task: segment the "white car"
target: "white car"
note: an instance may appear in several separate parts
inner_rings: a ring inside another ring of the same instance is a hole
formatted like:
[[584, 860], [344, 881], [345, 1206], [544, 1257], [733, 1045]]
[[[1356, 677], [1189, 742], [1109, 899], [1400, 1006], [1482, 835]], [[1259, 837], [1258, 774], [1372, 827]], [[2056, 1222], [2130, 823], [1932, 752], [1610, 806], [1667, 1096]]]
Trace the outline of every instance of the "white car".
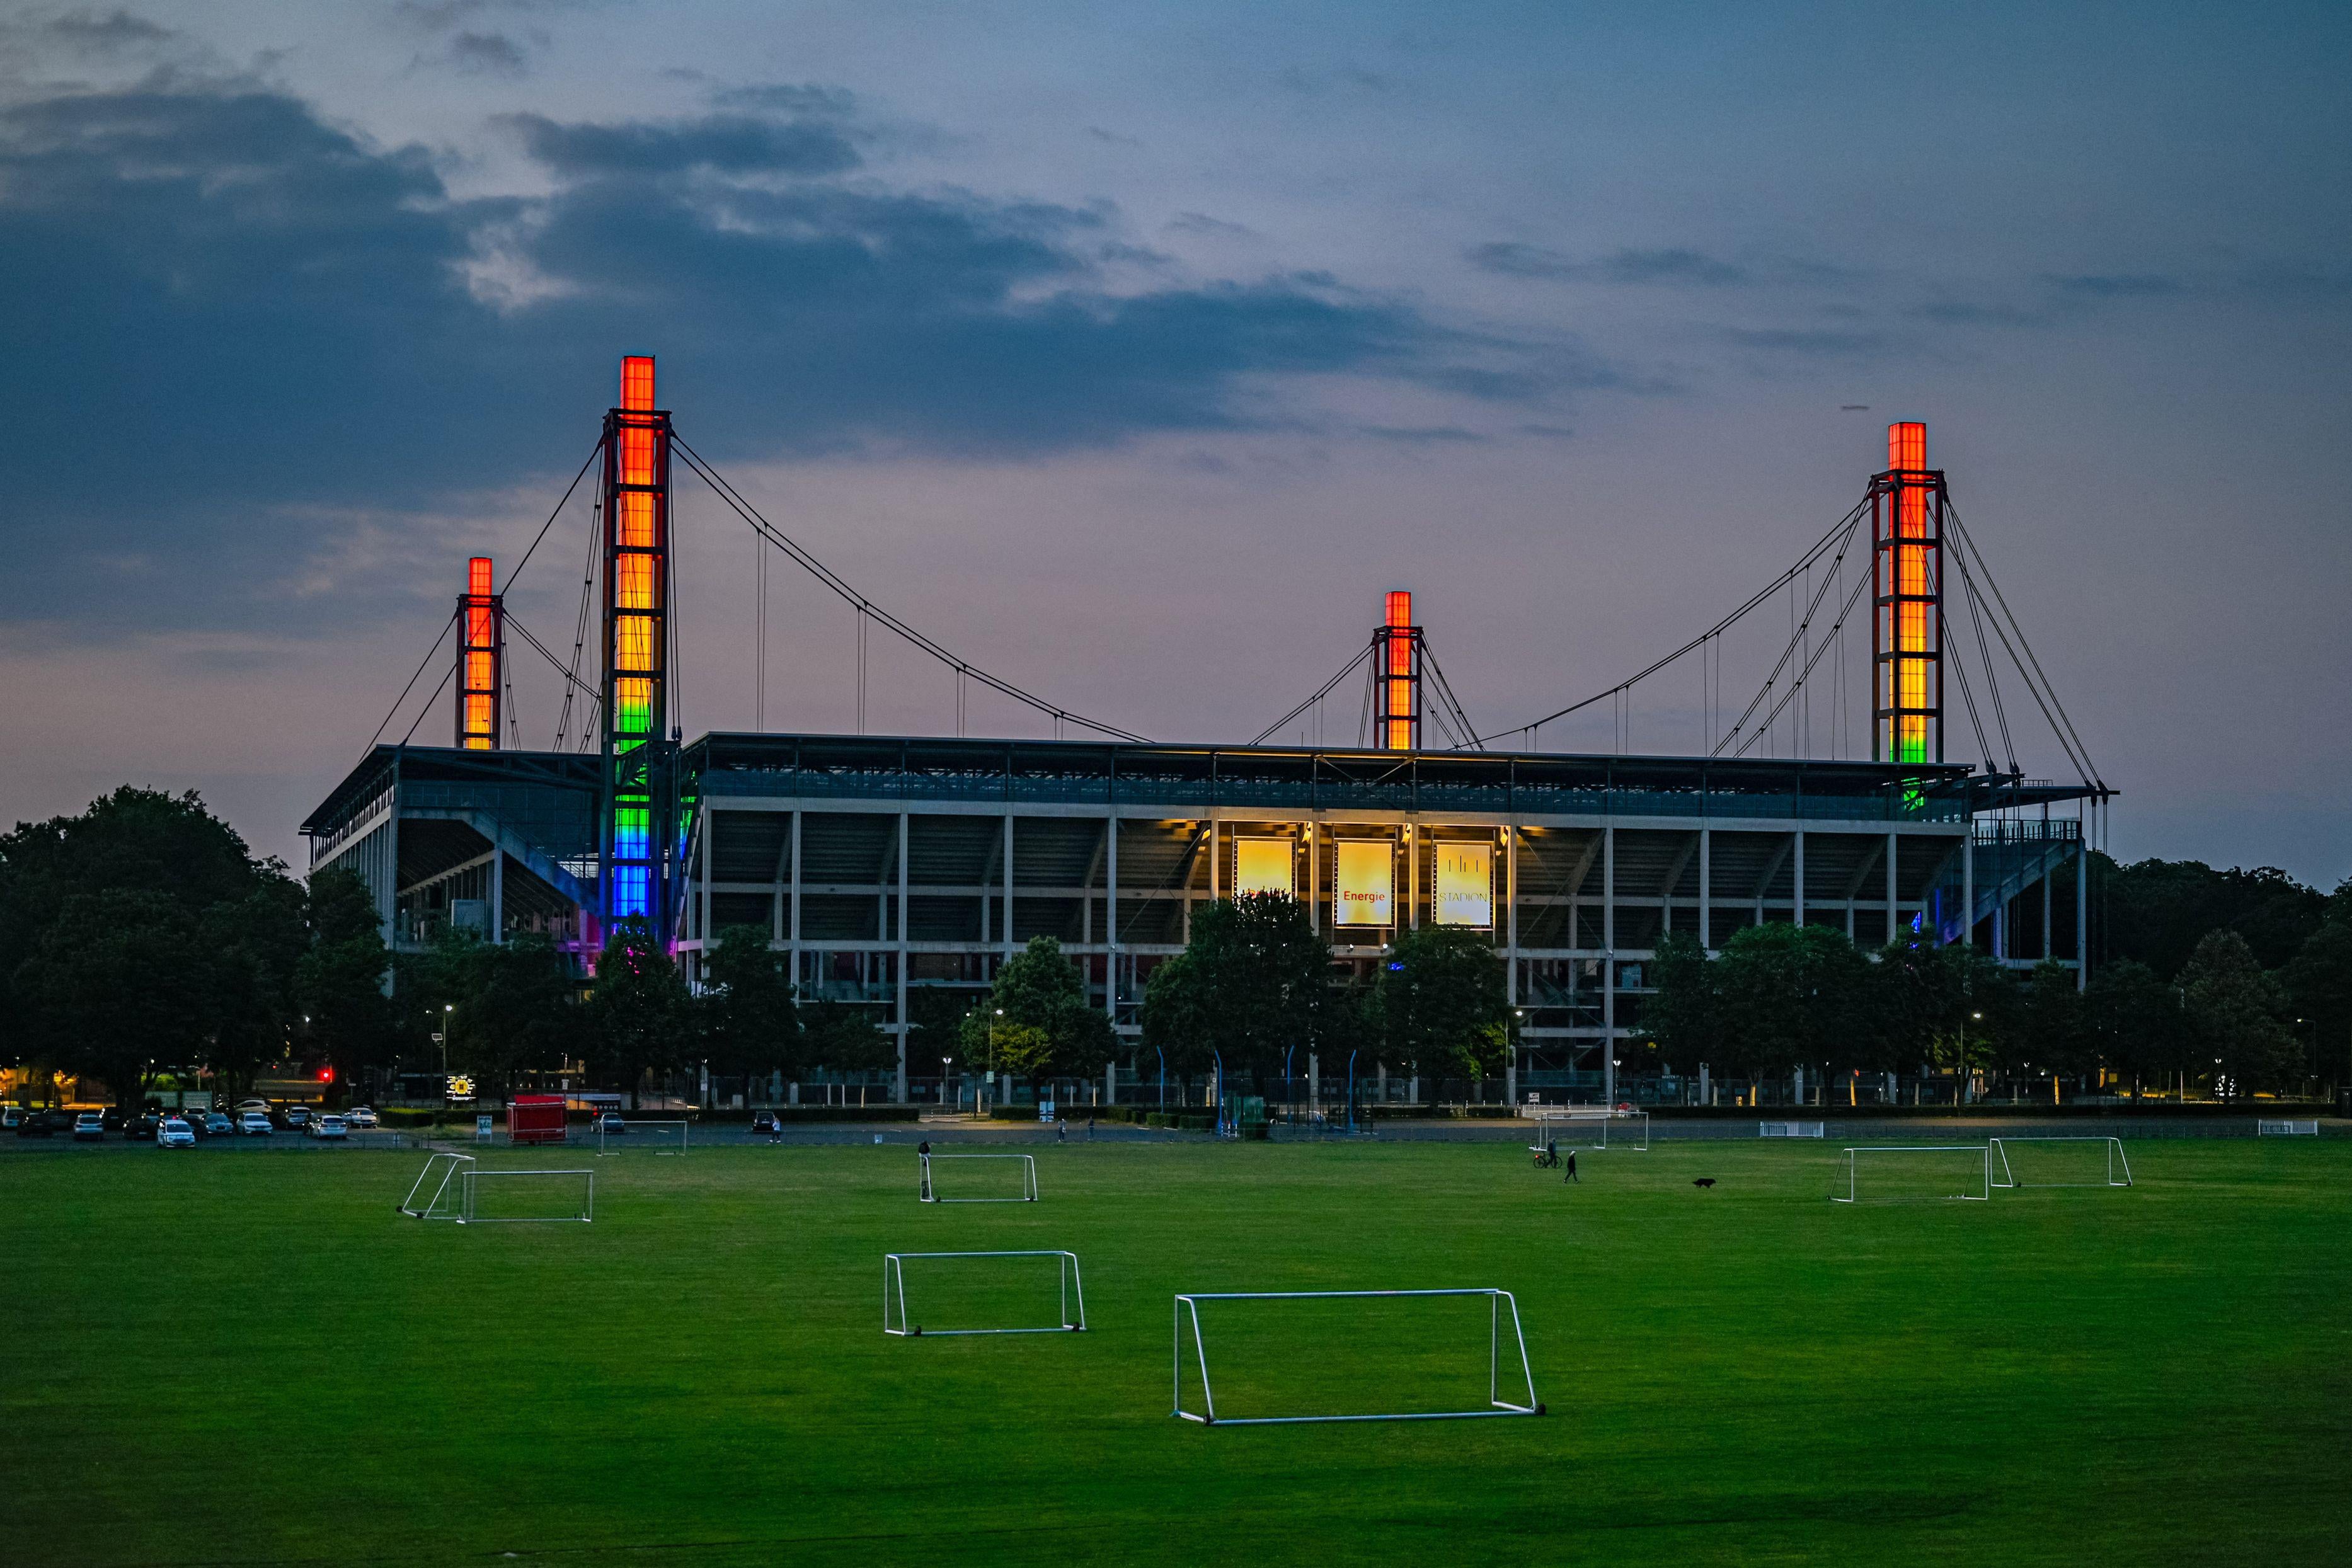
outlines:
[[194, 1147], [197, 1139], [193, 1129], [185, 1120], [176, 1116], [166, 1119], [159, 1124], [155, 1135], [155, 1143], [162, 1147]]
[[353, 1128], [373, 1129], [379, 1125], [378, 1114], [369, 1106], [354, 1106], [343, 1118], [347, 1125]]
[[262, 1112], [247, 1111], [238, 1119], [237, 1131], [242, 1135], [270, 1135], [275, 1130], [268, 1115]]
[[336, 1114], [327, 1114], [316, 1118], [310, 1122], [307, 1130], [312, 1138], [339, 1140], [347, 1138], [348, 1132], [343, 1116]]

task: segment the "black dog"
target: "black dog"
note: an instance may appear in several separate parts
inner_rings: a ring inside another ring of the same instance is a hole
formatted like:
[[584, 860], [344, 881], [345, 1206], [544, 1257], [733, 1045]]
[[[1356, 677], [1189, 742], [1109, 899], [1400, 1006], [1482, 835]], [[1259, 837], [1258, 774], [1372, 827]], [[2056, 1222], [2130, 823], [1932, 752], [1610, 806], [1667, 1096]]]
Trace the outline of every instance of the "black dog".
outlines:
[[1694, 1186], [1702, 1188], [1710, 1188], [1716, 1185], [1716, 1178], [1710, 1177], [1702, 1177], [1694, 1179]]

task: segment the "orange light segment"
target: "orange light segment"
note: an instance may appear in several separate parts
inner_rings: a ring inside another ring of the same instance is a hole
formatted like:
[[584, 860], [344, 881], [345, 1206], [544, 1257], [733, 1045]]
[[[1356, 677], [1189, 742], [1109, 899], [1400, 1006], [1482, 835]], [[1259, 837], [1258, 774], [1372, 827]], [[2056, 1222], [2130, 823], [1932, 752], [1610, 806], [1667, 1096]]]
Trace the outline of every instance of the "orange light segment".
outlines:
[[620, 406], [625, 412], [651, 412], [655, 407], [655, 359], [651, 356], [629, 356], [624, 358], [622, 365]]
[[490, 558], [470, 558], [468, 569], [468, 593], [478, 597], [490, 595], [494, 590], [492, 561]]
[[1412, 593], [1408, 591], [1391, 591], [1385, 595], [1386, 625], [1393, 628], [1406, 627], [1412, 625]]
[[1926, 469], [1926, 426], [1922, 422], [1897, 422], [1888, 426], [1888, 467], [1893, 470], [1919, 471]]

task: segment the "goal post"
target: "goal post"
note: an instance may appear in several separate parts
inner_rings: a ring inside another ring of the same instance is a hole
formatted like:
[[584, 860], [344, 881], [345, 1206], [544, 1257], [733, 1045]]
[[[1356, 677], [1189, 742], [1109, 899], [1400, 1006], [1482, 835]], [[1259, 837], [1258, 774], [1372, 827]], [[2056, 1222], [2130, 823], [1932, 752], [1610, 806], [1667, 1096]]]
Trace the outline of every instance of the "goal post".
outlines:
[[[1520, 1317], [1512, 1292], [1497, 1288], [1179, 1293], [1174, 1297], [1171, 1330], [1171, 1416], [1199, 1424], [1235, 1426], [1457, 1419], [1545, 1415], [1545, 1406], [1536, 1396]], [[1218, 1416], [1200, 1310], [1202, 1303], [1423, 1299], [1486, 1298], [1489, 1308], [1486, 1399], [1484, 1406], [1425, 1411], [1379, 1411]], [[1512, 1385], [1525, 1385], [1523, 1404], [1503, 1394], [1506, 1343], [1518, 1360]], [[1188, 1408], [1186, 1385], [1188, 1359], [1197, 1380], [1200, 1408]], [[1192, 1354], [1185, 1354], [1188, 1329]]]
[[456, 1180], [462, 1170], [476, 1165], [475, 1155], [438, 1152], [431, 1154], [406, 1197], [395, 1206], [399, 1213], [423, 1220], [461, 1220], [463, 1185]]
[[593, 1222], [594, 1173], [592, 1169], [497, 1169], [476, 1166], [463, 1172], [460, 1224]]
[[[1076, 1253], [1056, 1249], [887, 1253], [883, 1261], [882, 1332], [893, 1337], [942, 1337], [1085, 1332], [1087, 1328], [1080, 1263]], [[947, 1328], [929, 1327], [911, 1322], [907, 1302], [906, 1265], [911, 1262], [981, 1261], [1027, 1259], [1055, 1259], [1058, 1308], [1055, 1323]]]
[[599, 1156], [621, 1152], [645, 1130], [647, 1134], [643, 1143], [655, 1154], [682, 1155], [688, 1149], [690, 1123], [685, 1119], [625, 1120], [617, 1142], [600, 1119], [597, 1125]]
[[[919, 1201], [929, 1203], [1005, 1203], [1038, 1201], [1038, 1187], [1034, 1156], [1024, 1154], [953, 1154], [919, 1153]], [[996, 1194], [941, 1196], [935, 1180], [934, 1161], [1013, 1163], [1017, 1168], [1012, 1173], [1018, 1182], [1017, 1194]]]
[[1801, 1138], [1820, 1139], [1825, 1137], [1825, 1124], [1820, 1121], [1759, 1122], [1757, 1135], [1760, 1138]]
[[2257, 1124], [2257, 1136], [2318, 1136], [2318, 1124], [2316, 1120], [2259, 1119]]
[[[1989, 1144], [1964, 1145], [1846, 1146], [1843, 1150], [1843, 1191], [1832, 1190], [1832, 1201], [1849, 1203], [1862, 1202], [1861, 1174], [1865, 1166], [1879, 1168], [1894, 1166], [1966, 1172], [1965, 1181], [1957, 1174], [1941, 1179], [1960, 1184], [1962, 1189], [1931, 1195], [1939, 1198], [1967, 1201], [1989, 1201], [1992, 1184], [1992, 1146]], [[1911, 1156], [1946, 1156], [1944, 1161], [1934, 1164]]]
[[[1649, 1148], [1650, 1113], [1645, 1111], [1620, 1111], [1597, 1107], [1534, 1107], [1531, 1117], [1537, 1128], [1529, 1150], [1538, 1153], [1554, 1143], [1587, 1150], [1622, 1149], [1645, 1153]], [[1612, 1124], [1621, 1124], [1612, 1143]]]
[[[2129, 1187], [2134, 1184], [2121, 1139], [2096, 1135], [2048, 1135], [2015, 1137], [1994, 1137], [1988, 1142], [1993, 1187], [2011, 1189], [2026, 1187]], [[2033, 1149], [2027, 1145], [2074, 1145], [2073, 1153], [2096, 1155], [2104, 1172], [2095, 1172], [2085, 1164], [2060, 1165], [2059, 1175], [2080, 1176], [2084, 1179], [2026, 1180], [2021, 1166], [2032, 1170], [2045, 1164], [2039, 1155], [2061, 1151]]]

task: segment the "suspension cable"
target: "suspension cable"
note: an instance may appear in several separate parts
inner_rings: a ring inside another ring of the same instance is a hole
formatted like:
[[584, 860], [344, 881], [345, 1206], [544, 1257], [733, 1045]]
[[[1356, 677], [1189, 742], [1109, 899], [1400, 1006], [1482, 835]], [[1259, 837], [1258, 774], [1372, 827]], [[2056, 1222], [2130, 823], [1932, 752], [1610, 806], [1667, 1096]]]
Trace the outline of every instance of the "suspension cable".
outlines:
[[1343, 681], [1359, 662], [1368, 657], [1377, 644], [1376, 638], [1350, 655], [1335, 674], [1312, 695], [1298, 704], [1255, 737], [1248, 744], [1254, 746], [1263, 744], [1292, 720], [1321, 701]]

